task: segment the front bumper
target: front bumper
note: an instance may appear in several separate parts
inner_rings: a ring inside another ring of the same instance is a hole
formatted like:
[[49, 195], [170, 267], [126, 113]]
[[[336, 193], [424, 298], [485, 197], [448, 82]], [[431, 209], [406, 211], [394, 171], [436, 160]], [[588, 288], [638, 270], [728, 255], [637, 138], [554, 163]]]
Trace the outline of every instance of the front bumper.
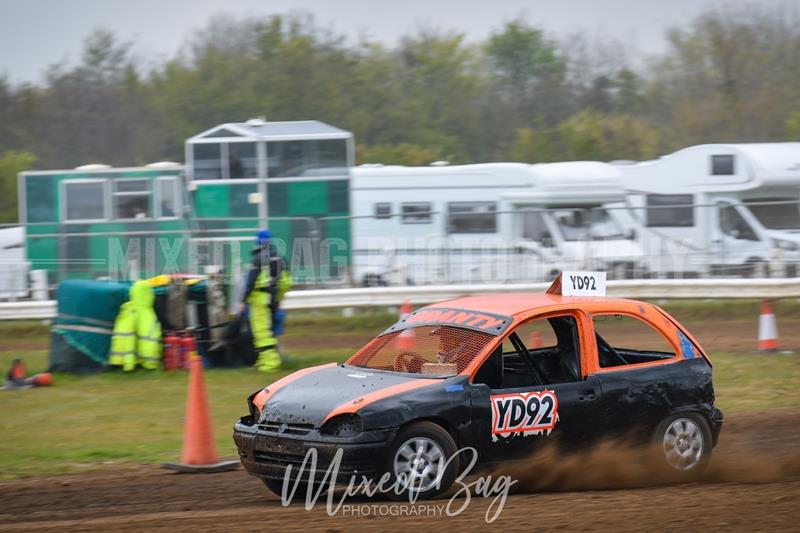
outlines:
[[[336, 475], [337, 483], [346, 483], [355, 475], [358, 482], [364, 475], [369, 479], [375, 479], [385, 461], [388, 448], [396, 433], [397, 428], [369, 431], [365, 431], [356, 437], [348, 438], [321, 435], [318, 430], [311, 430], [305, 435], [285, 434], [254, 422], [251, 417], [246, 416], [234, 425], [233, 438], [237, 447], [242, 464], [249, 473], [257, 477], [283, 480], [286, 474], [287, 466], [292, 466], [292, 472], [296, 473], [305, 463], [302, 480], [307, 480], [313, 472], [313, 480], [322, 481], [330, 473]], [[312, 469], [312, 455], [308, 455], [311, 449], [316, 449], [316, 467]], [[339, 453], [341, 453], [337, 468], [332, 468]]]

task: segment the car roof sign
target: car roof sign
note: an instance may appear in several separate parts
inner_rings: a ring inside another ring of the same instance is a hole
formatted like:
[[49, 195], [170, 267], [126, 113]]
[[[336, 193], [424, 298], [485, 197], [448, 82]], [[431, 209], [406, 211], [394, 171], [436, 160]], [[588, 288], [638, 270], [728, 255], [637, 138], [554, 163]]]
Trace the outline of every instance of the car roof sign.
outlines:
[[550, 294], [568, 296], [606, 296], [606, 272], [580, 271], [562, 271], [552, 283], [545, 293]]

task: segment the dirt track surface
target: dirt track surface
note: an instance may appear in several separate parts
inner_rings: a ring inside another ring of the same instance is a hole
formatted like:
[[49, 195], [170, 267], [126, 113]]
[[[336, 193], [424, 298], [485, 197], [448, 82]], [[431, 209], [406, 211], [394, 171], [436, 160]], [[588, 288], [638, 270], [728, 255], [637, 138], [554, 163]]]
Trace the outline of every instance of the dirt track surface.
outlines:
[[[126, 467], [84, 474], [24, 479], [0, 483], [0, 530], [59, 530], [84, 531], [133, 530], [235, 530], [272, 531], [303, 530], [339, 531], [412, 530], [444, 526], [464, 531], [498, 527], [506, 530], [619, 531], [659, 531], [679, 528], [700, 531], [796, 531], [800, 516], [800, 410], [781, 410], [729, 417], [703, 482], [680, 485], [646, 486], [648, 481], [632, 473], [631, 465], [597, 456], [554, 469], [552, 464], [530, 465], [559, 480], [549, 489], [511, 494], [499, 519], [490, 526], [483, 521], [491, 500], [473, 497], [466, 511], [456, 516], [441, 515], [417, 505], [420, 516], [410, 516], [409, 505], [389, 504], [383, 501], [360, 499], [350, 504], [361, 508], [362, 516], [327, 515], [324, 504], [306, 512], [301, 505], [284, 506], [255, 479], [241, 471], [202, 475], [173, 474], [153, 466]], [[563, 482], [571, 478], [586, 486], [581, 490], [567, 489]], [[379, 516], [383, 513], [403, 513], [407, 516]], [[455, 500], [453, 509], [459, 507], [464, 500]], [[447, 499], [432, 504], [447, 505]]]

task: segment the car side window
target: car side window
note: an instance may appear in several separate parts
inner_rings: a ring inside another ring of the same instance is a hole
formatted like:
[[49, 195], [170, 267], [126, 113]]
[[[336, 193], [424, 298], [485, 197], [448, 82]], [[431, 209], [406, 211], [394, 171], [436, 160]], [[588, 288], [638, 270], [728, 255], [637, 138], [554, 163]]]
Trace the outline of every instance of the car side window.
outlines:
[[555, 348], [559, 343], [552, 325], [547, 319], [536, 319], [529, 320], [519, 325], [514, 331], [525, 345], [528, 350], [532, 351], [544, 348]]
[[593, 320], [597, 343], [599, 364], [601, 368], [617, 367], [670, 359], [676, 356], [675, 350], [670, 342], [659, 332], [645, 322], [632, 316], [616, 314], [593, 314]]
[[475, 382], [485, 384], [494, 389], [505, 389], [536, 386], [577, 381], [582, 380], [579, 360], [580, 350], [576, 320], [572, 315], [559, 316], [529, 320], [521, 324], [505, 337], [502, 344], [484, 363], [476, 374]]

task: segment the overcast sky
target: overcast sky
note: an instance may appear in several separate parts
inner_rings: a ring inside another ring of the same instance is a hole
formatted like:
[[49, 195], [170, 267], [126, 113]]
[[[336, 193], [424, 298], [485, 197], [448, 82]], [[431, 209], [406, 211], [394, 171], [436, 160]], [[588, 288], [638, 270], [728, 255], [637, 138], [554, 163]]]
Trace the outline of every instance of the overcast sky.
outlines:
[[157, 61], [173, 55], [188, 34], [204, 25], [213, 14], [224, 13], [239, 16], [259, 16], [301, 10], [313, 13], [319, 23], [349, 35], [363, 35], [392, 44], [400, 36], [420, 28], [452, 29], [465, 33], [472, 40], [481, 40], [505, 21], [521, 15], [557, 38], [580, 32], [595, 36], [612, 36], [632, 49], [649, 55], [664, 49], [664, 32], [666, 28], [684, 23], [708, 7], [745, 4], [792, 5], [799, 0], [408, 0], [391, 1], [387, 0], [0, 0], [0, 72], [14, 82], [39, 81], [45, 68], [55, 63], [76, 61], [80, 53], [82, 41], [94, 28], [109, 28], [124, 40], [134, 40], [135, 52], [140, 59]]

